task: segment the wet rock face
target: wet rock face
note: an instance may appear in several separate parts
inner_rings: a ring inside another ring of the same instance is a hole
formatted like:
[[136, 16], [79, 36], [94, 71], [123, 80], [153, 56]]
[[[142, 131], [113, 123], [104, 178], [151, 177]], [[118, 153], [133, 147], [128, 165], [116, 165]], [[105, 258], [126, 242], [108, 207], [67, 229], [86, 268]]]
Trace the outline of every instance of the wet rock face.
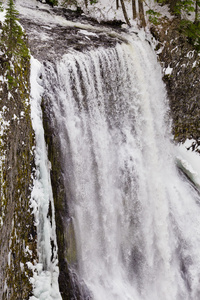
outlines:
[[32, 271], [28, 269], [27, 262], [32, 262], [37, 259], [36, 248], [36, 229], [34, 225], [34, 219], [30, 205], [32, 178], [34, 163], [33, 149], [34, 143], [34, 135], [31, 124], [29, 100], [29, 74], [30, 70], [29, 59], [24, 62], [23, 71], [15, 66], [12, 76], [18, 79], [20, 83], [17, 88], [9, 86], [5, 78], [6, 70], [8, 66], [5, 57], [1, 57], [0, 64], [1, 81], [0, 82], [0, 122], [1, 126], [0, 137], [0, 231], [0, 241], [0, 299], [28, 299], [32, 291], [32, 287], [30, 283], [30, 277], [32, 277]]
[[[36, 58], [40, 60], [54, 60], [56, 53], [56, 59], [57, 59], [72, 50], [82, 51], [89, 48], [101, 46], [110, 47], [115, 45], [118, 39], [107, 36], [104, 32], [90, 33], [88, 35], [88, 30], [86, 30], [74, 27], [66, 27], [58, 26], [54, 27], [48, 26], [44, 26], [36, 23], [29, 20], [23, 20], [23, 25], [26, 29], [29, 36], [29, 42], [32, 55]], [[33, 36], [32, 34], [34, 31], [40, 34]]]
[[187, 138], [196, 140], [196, 145], [198, 145], [200, 141], [200, 126], [199, 122], [200, 108], [200, 55], [191, 44], [189, 44], [186, 37], [179, 32], [179, 20], [175, 19], [171, 21], [165, 19], [162, 23], [162, 28], [152, 27], [152, 33], [159, 42], [157, 46], [158, 56], [163, 68], [163, 78], [167, 88], [172, 118], [172, 130], [176, 142], [184, 142]]
[[[41, 16], [36, 19], [27, 18], [24, 14], [20, 16], [20, 21], [25, 29], [28, 36], [30, 51], [31, 49], [31, 54], [41, 62], [46, 60], [53, 61], [60, 58], [65, 54], [73, 50], [81, 51], [98, 47], [112, 47], [118, 42], [126, 41], [118, 33], [122, 34], [122, 30], [119, 31], [119, 21], [104, 23], [103, 26], [96, 21], [87, 17], [79, 12], [69, 10], [62, 8], [49, 9], [38, 9], [38, 15]], [[45, 15], [45, 20], [42, 19], [42, 14]], [[62, 16], [62, 22], [59, 20]]]

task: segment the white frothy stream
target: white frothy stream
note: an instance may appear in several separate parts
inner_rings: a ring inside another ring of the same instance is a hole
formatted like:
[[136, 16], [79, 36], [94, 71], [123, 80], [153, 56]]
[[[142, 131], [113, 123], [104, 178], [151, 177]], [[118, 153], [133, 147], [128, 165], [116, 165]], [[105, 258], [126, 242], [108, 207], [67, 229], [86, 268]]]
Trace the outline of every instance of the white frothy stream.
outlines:
[[73, 193], [73, 199], [69, 203], [75, 230], [78, 253], [78, 271], [80, 278], [84, 280], [95, 300], [200, 300], [200, 212], [197, 193], [180, 175], [175, 167], [173, 149], [165, 120], [167, 109], [164, 87], [161, 78], [161, 71], [155, 56], [148, 43], [136, 39], [127, 44], [118, 45], [111, 49], [99, 48], [88, 52], [67, 54], [57, 64], [47, 63], [43, 76], [44, 88], [51, 102], [60, 134], [62, 156], [66, 171], [65, 175], [70, 189]]

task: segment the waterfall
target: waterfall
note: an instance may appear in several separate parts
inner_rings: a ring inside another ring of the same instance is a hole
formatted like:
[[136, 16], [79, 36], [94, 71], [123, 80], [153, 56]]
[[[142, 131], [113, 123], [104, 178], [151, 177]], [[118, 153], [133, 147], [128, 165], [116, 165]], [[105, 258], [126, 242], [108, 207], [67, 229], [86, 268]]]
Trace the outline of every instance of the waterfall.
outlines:
[[164, 86], [161, 79], [161, 71], [151, 47], [147, 42], [135, 37], [126, 43], [118, 44], [112, 48], [99, 48], [88, 51], [67, 53], [57, 62], [46, 62], [43, 71], [43, 87], [50, 104], [58, 134], [66, 192], [71, 195], [68, 204], [75, 231], [78, 262], [76, 269], [78, 276], [86, 285], [90, 293], [90, 298], [96, 300], [194, 300], [200, 299], [200, 222], [199, 195], [189, 182], [179, 172], [175, 164], [174, 147], [170, 141], [168, 114], [168, 105]]

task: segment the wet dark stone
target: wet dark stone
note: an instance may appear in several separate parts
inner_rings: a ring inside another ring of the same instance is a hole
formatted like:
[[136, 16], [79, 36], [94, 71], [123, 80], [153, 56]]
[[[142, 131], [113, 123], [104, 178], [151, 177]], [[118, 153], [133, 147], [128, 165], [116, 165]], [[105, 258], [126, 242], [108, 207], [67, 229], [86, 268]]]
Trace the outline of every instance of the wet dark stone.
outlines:
[[[27, 33], [31, 52], [34, 57], [41, 61], [47, 60], [54, 61], [55, 57], [58, 58], [69, 52], [73, 49], [77, 51], [84, 51], [88, 49], [96, 48], [101, 46], [108, 47], [112, 47], [116, 45], [116, 43], [127, 42], [120, 34], [126, 31], [119, 28], [123, 23], [117, 20], [99, 23], [97, 20], [85, 16], [80, 9], [74, 11], [63, 8], [54, 7], [52, 10], [44, 9], [37, 9], [41, 11], [52, 15], [52, 13], [56, 16], [63, 16], [67, 21], [74, 22], [75, 25], [66, 26], [62, 26], [58, 24], [47, 24], [33, 19], [29, 19], [23, 15], [20, 16], [20, 20]], [[85, 24], [95, 26], [93, 29], [84, 27]], [[83, 23], [83, 28], [75, 22]]]

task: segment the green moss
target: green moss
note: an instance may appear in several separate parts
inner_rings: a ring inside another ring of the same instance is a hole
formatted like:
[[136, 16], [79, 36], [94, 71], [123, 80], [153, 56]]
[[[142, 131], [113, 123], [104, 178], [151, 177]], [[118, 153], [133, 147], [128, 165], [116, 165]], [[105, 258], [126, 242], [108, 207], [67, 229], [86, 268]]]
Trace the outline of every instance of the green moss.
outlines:
[[[3, 223], [0, 229], [0, 238], [5, 242], [0, 244], [0, 256], [4, 257], [5, 262], [9, 254], [11, 262], [1, 266], [0, 275], [0, 291], [2, 291], [6, 282], [7, 287], [6, 291], [2, 294], [2, 299], [10, 300], [23, 299], [28, 299], [32, 293], [32, 287], [30, 283], [30, 278], [32, 275], [32, 271], [28, 269], [27, 262], [32, 262], [37, 261], [37, 240], [36, 229], [34, 225], [34, 218], [30, 206], [31, 188], [33, 183], [32, 178], [34, 163], [34, 158], [32, 150], [34, 143], [34, 133], [31, 125], [30, 106], [29, 102], [30, 94], [30, 85], [29, 81], [30, 69], [30, 55], [18, 54], [13, 58], [12, 56], [12, 64], [9, 60], [5, 63], [0, 60], [0, 75], [8, 79], [8, 84], [1, 82], [0, 96], [1, 100], [0, 105], [0, 113], [3, 107], [8, 108], [1, 114], [4, 122], [9, 122], [0, 139], [0, 154], [2, 163], [0, 173], [0, 190], [1, 194], [0, 205], [0, 214], [3, 218]], [[20, 112], [24, 113], [23, 117]], [[30, 249], [30, 251], [25, 250]]]

